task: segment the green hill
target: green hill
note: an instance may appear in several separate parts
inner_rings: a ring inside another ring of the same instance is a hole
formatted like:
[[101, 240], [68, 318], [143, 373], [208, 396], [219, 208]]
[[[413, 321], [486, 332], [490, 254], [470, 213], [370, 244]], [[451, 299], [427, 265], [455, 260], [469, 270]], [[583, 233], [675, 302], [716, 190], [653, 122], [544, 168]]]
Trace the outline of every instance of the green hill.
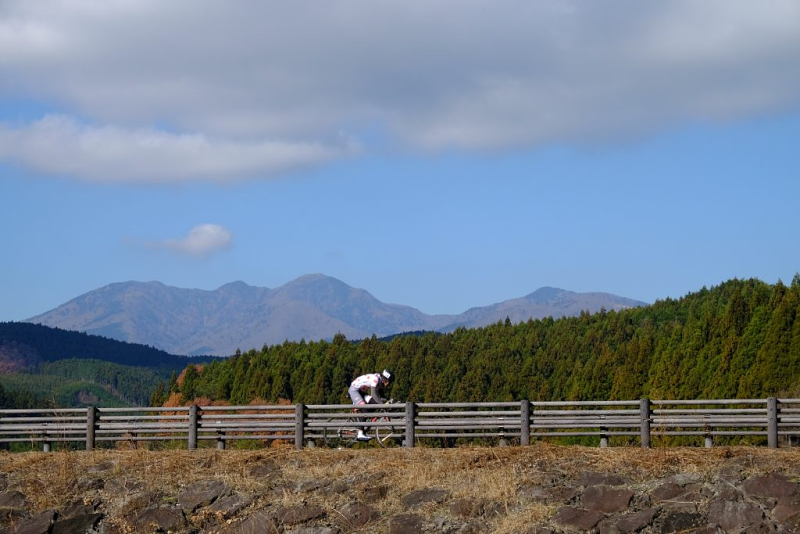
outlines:
[[591, 400], [653, 398], [757, 398], [800, 394], [800, 275], [796, 275], [790, 287], [780, 283], [771, 285], [755, 279], [734, 280], [675, 299], [662, 300], [645, 307], [616, 312], [585, 313], [573, 318], [532, 320], [514, 325], [508, 320], [484, 328], [458, 329], [451, 333], [402, 336], [388, 340], [368, 339], [353, 344], [340, 334], [330, 342], [289, 342], [239, 354], [225, 361], [214, 361], [184, 385], [184, 397], [202, 396], [241, 405], [257, 398], [272, 402], [282, 398], [305, 403], [347, 403], [346, 388], [355, 375], [388, 367], [398, 376], [391, 395], [397, 398], [419, 401]]
[[121, 342], [103, 337], [27, 323], [0, 323], [0, 407], [40, 407], [44, 406], [73, 407], [92, 405], [105, 406], [148, 405], [153, 391], [190, 363], [211, 361], [212, 357], [195, 357], [175, 356], [149, 346]]

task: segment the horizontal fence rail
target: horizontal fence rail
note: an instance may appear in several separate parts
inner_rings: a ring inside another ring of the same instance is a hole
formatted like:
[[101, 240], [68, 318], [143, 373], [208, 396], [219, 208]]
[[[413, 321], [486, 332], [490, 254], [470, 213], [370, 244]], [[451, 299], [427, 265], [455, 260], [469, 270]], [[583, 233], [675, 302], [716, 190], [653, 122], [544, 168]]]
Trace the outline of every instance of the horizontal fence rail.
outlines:
[[141, 442], [176, 442], [194, 450], [204, 442], [213, 442], [218, 449], [225, 449], [228, 442], [253, 441], [288, 441], [299, 449], [341, 438], [344, 433], [354, 441], [358, 429], [373, 437], [389, 436], [393, 443], [407, 447], [429, 443], [496, 442], [501, 445], [512, 444], [529, 445], [532, 440], [557, 439], [608, 446], [612, 438], [623, 444], [639, 443], [643, 447], [650, 447], [653, 438], [682, 438], [682, 444], [701, 438], [706, 447], [712, 447], [715, 440], [733, 444], [732, 438], [753, 439], [769, 447], [792, 446], [800, 440], [800, 399], [755, 399], [595, 401], [538, 401], [463, 403], [395, 403], [360, 405], [357, 412], [351, 404], [157, 407], [48, 409], [0, 409], [0, 444], [28, 443], [49, 451], [55, 443], [84, 443], [88, 451], [105, 443], [135, 447]]

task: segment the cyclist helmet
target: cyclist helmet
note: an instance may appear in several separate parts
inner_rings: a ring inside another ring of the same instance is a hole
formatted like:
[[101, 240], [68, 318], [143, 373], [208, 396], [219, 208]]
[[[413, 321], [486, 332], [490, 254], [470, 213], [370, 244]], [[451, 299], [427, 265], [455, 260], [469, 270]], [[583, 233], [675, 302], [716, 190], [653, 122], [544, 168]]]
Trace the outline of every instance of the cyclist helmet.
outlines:
[[381, 374], [382, 380], [383, 380], [387, 383], [392, 381], [393, 379], [393, 373], [387, 369], [384, 369]]

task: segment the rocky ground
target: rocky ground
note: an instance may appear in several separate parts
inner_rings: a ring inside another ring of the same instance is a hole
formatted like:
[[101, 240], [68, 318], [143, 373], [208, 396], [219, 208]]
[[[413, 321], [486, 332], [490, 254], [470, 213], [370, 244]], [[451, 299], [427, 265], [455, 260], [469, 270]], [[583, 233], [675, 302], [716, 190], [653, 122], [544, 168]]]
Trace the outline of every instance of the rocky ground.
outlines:
[[800, 532], [800, 450], [744, 447], [706, 449], [670, 448], [644, 450], [633, 447], [593, 448], [539, 444], [529, 447], [432, 449], [294, 450], [288, 447], [246, 451], [115, 451], [28, 453], [0, 453], [0, 528], [3, 532], [32, 533], [125, 533], [129, 532], [330, 534], [360, 532], [400, 534], [422, 532], [463, 533], [549, 533], [572, 532], [624, 533], [699, 532]]

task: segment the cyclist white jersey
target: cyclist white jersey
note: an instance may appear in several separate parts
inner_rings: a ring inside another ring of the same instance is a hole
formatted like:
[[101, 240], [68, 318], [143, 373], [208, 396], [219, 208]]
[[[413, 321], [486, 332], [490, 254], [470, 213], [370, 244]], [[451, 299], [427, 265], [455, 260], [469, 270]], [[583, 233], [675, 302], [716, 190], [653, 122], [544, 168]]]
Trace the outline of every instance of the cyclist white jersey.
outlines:
[[354, 405], [360, 405], [368, 403], [364, 396], [371, 395], [369, 402], [372, 403], [383, 404], [381, 393], [382, 393], [393, 377], [389, 371], [385, 370], [381, 373], [371, 373], [360, 376], [353, 380], [348, 390], [348, 393]]

